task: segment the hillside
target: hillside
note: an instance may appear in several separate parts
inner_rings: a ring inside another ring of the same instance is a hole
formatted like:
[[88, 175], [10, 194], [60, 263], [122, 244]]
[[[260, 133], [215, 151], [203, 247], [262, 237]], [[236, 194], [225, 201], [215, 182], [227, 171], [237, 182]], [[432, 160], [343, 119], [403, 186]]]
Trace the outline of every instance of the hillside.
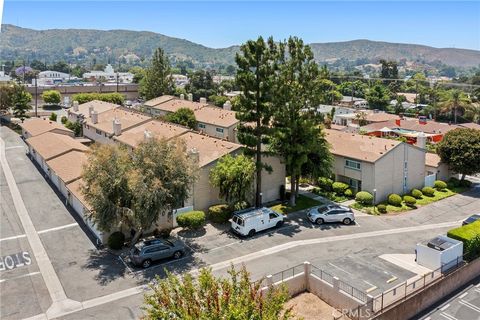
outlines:
[[[90, 61], [94, 59], [101, 61], [116, 61], [121, 56], [142, 60], [150, 57], [155, 48], [162, 47], [173, 60], [189, 60], [201, 64], [233, 64], [235, 54], [238, 50], [238, 46], [233, 46], [228, 48], [216, 49], [206, 47], [187, 40], [170, 37], [156, 33], [144, 31], [112, 30], [107, 31], [79, 29], [67, 29], [33, 30], [10, 25], [2, 25], [2, 31], [0, 35], [0, 59], [4, 60], [23, 59], [31, 60], [36, 59], [51, 61], [59, 60], [76, 61]], [[364, 60], [363, 63], [376, 62], [381, 58], [398, 60], [403, 59], [413, 62], [428, 63], [441, 63], [457, 67], [471, 67], [480, 65], [480, 51], [451, 48], [435, 48], [421, 45], [392, 43], [363, 40], [354, 41], [310, 44], [318, 62], [341, 60], [352, 61]]]

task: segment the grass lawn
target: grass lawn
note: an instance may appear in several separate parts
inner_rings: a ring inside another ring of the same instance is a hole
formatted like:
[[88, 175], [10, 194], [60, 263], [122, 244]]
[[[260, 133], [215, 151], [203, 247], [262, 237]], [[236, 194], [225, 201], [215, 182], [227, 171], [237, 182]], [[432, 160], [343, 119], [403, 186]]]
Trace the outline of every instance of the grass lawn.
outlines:
[[344, 195], [338, 195], [334, 192], [333, 191], [331, 192], [324, 191], [318, 188], [315, 188], [312, 192], [328, 199], [335, 202], [340, 203], [344, 202], [351, 199], [352, 198], [349, 198]]
[[[379, 215], [384, 213], [379, 212], [376, 206], [370, 205], [364, 205], [356, 202], [349, 206], [350, 207], [357, 210], [370, 214], [375, 215]], [[386, 207], [387, 212], [385, 213], [399, 212], [406, 211], [414, 209], [413, 208], [406, 206], [403, 202], [401, 207], [400, 205], [399, 207], [390, 205], [386, 202], [383, 202], [379, 204], [383, 204], [387, 206]]]
[[465, 191], [463, 190], [458, 192], [453, 191], [449, 189], [445, 189], [444, 191], [439, 191], [435, 190], [434, 196], [430, 197], [429, 197], [425, 195], [422, 196], [422, 199], [417, 199], [417, 205], [426, 205], [430, 203], [435, 202], [440, 200], [454, 195], [460, 192]]
[[322, 204], [322, 203], [318, 201], [302, 195], [299, 195], [296, 202], [296, 205], [292, 207], [288, 203], [283, 203], [270, 207], [273, 210], [277, 212], [282, 214], [286, 214], [302, 210], [318, 205]]

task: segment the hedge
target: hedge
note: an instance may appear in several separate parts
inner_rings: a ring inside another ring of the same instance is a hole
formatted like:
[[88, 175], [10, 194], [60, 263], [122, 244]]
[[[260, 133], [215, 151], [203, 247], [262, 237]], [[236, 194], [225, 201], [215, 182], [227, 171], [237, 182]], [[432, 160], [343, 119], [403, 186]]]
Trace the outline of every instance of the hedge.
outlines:
[[373, 195], [368, 192], [364, 191], [361, 191], [356, 194], [355, 199], [357, 202], [365, 205], [369, 205], [373, 204]]
[[353, 193], [352, 189], [347, 189], [344, 193], [345, 196], [348, 197], [353, 197]]
[[429, 187], [423, 187], [425, 188], [421, 188], [423, 189], [421, 190], [423, 194], [427, 196], [432, 197], [434, 196], [435, 190], [433, 188]]
[[416, 200], [415, 198], [411, 196], [405, 195], [403, 198], [403, 200], [407, 206], [412, 207], [416, 204]]
[[451, 177], [448, 182], [448, 187], [451, 188], [459, 187], [460, 183], [460, 182], [457, 178], [453, 177]]
[[435, 190], [436, 188], [437, 190], [442, 191], [447, 188], [447, 183], [444, 183], [446, 182], [440, 180], [436, 180], [434, 183]]
[[210, 221], [217, 223], [226, 223], [232, 216], [233, 212], [231, 208], [226, 204], [220, 204], [209, 207], [208, 212], [208, 217]]
[[411, 194], [414, 198], [419, 199], [421, 199], [423, 195], [422, 191], [421, 191], [417, 189], [413, 189], [411, 192]]
[[114, 250], [118, 250], [122, 248], [125, 241], [125, 237], [123, 233], [119, 231], [115, 231], [117, 232], [114, 232], [108, 237], [107, 244], [109, 248]]
[[177, 217], [177, 221], [178, 225], [184, 228], [189, 228], [193, 229], [201, 227], [205, 222], [205, 213], [202, 211], [188, 211], [190, 212], [183, 213], [178, 216]]
[[480, 256], [480, 221], [475, 221], [475, 222], [448, 231], [447, 234], [448, 237], [464, 242], [464, 252], [468, 260], [470, 260]]
[[402, 200], [401, 196], [397, 194], [390, 194], [388, 197], [388, 202], [390, 205], [397, 206], [401, 206]]
[[339, 195], [343, 195], [344, 193], [349, 187], [347, 184], [340, 182], [334, 182], [332, 185], [333, 191], [337, 193]]
[[322, 177], [323, 178], [319, 178], [318, 183], [319, 187], [323, 190], [326, 191], [330, 191], [334, 190], [332, 188], [333, 180], [332, 180], [328, 178]]
[[380, 205], [377, 205], [377, 210], [381, 213], [385, 213], [387, 212], [387, 208], [386, 205], [382, 204], [378, 204]]

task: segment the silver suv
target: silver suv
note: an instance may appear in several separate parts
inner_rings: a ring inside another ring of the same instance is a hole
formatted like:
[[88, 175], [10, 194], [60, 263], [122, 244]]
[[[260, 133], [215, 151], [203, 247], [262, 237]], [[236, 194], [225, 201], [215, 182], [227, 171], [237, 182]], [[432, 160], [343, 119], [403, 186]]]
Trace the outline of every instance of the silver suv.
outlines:
[[177, 241], [173, 242], [168, 240], [160, 239], [150, 239], [137, 243], [131, 250], [129, 256], [130, 260], [134, 265], [139, 266], [146, 268], [150, 267], [153, 261], [159, 260], [172, 257], [175, 259], [179, 259], [185, 253], [185, 249], [184, 245]]
[[307, 218], [312, 222], [318, 224], [322, 224], [326, 222], [341, 222], [347, 225], [351, 224], [355, 220], [353, 211], [349, 208], [344, 206], [336, 205], [324, 205], [320, 206], [312, 207], [307, 214]]

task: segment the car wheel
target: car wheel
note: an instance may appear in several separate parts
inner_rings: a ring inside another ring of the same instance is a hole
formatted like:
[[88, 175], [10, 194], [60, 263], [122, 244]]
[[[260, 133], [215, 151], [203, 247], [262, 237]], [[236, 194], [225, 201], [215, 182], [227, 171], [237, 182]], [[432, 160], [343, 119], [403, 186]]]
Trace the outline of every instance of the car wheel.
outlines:
[[182, 252], [181, 251], [177, 251], [173, 254], [173, 258], [175, 259], [179, 259], [182, 255]]
[[325, 221], [321, 218], [319, 218], [315, 220], [315, 223], [319, 225], [323, 224], [324, 222]]
[[281, 227], [283, 225], [283, 221], [279, 221], [276, 223], [276, 227]]
[[142, 266], [143, 268], [147, 268], [151, 266], [152, 261], [150, 259], [146, 259], [148, 260], [144, 260], [142, 263]]
[[351, 222], [352, 222], [350, 218], [345, 218], [343, 221], [344, 224], [347, 225], [351, 224]]
[[253, 229], [249, 231], [248, 236], [250, 236], [250, 237], [254, 235], [254, 234], [257, 232]]

